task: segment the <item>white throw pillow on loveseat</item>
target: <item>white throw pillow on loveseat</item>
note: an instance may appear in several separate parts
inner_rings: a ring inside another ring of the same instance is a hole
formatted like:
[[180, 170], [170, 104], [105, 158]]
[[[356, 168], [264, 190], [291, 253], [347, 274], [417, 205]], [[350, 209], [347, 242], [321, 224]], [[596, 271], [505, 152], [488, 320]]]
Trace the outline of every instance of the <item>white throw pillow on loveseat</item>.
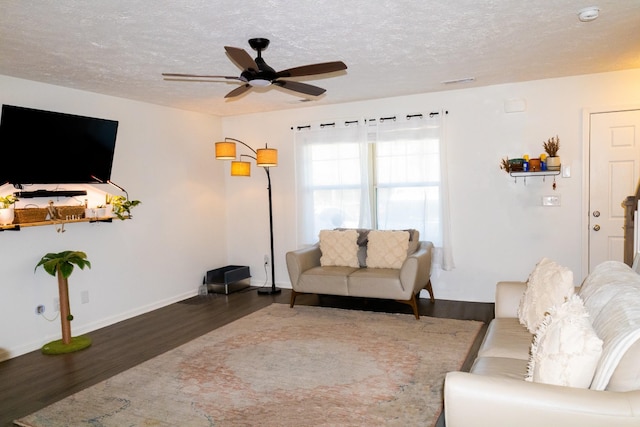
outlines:
[[409, 242], [409, 231], [370, 230], [368, 237], [367, 253], [366, 264], [368, 268], [383, 268], [400, 269], [408, 254]]
[[358, 244], [357, 246], [358, 232], [355, 230], [346, 230], [342, 231], [332, 230], [321, 230], [319, 236], [319, 244], [321, 252], [321, 256], [320, 260], [321, 266], [339, 266], [359, 268], [358, 255]]
[[547, 258], [543, 258], [536, 266], [530, 275], [527, 283], [527, 287], [518, 308], [518, 316], [520, 323], [526, 327], [534, 335], [538, 327], [543, 320], [546, 313], [554, 306], [558, 306], [566, 301], [574, 292], [573, 275], [572, 271]]
[[590, 322], [588, 314], [580, 297], [574, 294], [562, 305], [552, 308], [538, 329], [531, 347], [531, 355], [526, 380], [536, 382], [582, 388], [588, 388], [591, 383], [603, 349], [603, 342], [597, 335]]

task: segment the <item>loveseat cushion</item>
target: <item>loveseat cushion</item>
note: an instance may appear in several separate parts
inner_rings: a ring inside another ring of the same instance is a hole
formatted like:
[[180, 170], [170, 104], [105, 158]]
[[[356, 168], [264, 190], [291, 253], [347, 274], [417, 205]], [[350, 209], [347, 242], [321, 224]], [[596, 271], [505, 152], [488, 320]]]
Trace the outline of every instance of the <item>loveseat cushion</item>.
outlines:
[[400, 270], [396, 269], [382, 269], [362, 268], [350, 274], [348, 279], [349, 287], [349, 292], [350, 296], [377, 298], [394, 299], [408, 299], [410, 296], [410, 291], [404, 292], [400, 280]]
[[[516, 318], [496, 318], [491, 321], [486, 334], [478, 352], [478, 357], [489, 357], [506, 358], [522, 360], [526, 362], [529, 358], [529, 351], [533, 336], [526, 328], [522, 326]], [[524, 377], [525, 370], [521, 379], [525, 378]]]
[[324, 267], [319, 267], [314, 267], [304, 272], [300, 277], [296, 286], [296, 291], [303, 293], [315, 293], [345, 296], [349, 296], [348, 285], [348, 276], [358, 268], [348, 267], [340, 267], [336, 266]]

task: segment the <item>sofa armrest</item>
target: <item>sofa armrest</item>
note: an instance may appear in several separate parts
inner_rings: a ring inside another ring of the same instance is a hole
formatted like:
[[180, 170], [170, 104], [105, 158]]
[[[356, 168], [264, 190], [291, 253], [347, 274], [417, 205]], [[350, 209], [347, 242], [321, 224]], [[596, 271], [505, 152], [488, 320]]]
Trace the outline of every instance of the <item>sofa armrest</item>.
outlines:
[[526, 282], [518, 281], [502, 281], [497, 283], [495, 297], [495, 318], [518, 318], [517, 312], [521, 299], [526, 289]]
[[401, 268], [400, 275], [400, 280], [404, 291], [411, 290], [412, 292], [411, 297], [422, 289], [426, 287], [430, 279], [431, 268], [433, 247], [433, 242], [421, 241], [417, 250], [406, 258]]
[[286, 253], [286, 262], [289, 275], [293, 289], [295, 289], [299, 278], [302, 273], [307, 270], [314, 267], [320, 266], [321, 251], [318, 244]]
[[517, 379], [485, 376], [462, 372], [451, 372], [446, 375], [444, 392], [445, 410], [445, 422], [448, 427], [484, 426], [501, 427], [579, 426], [584, 427], [617, 426], [640, 426], [640, 391], [622, 392], [598, 391], [528, 382]]

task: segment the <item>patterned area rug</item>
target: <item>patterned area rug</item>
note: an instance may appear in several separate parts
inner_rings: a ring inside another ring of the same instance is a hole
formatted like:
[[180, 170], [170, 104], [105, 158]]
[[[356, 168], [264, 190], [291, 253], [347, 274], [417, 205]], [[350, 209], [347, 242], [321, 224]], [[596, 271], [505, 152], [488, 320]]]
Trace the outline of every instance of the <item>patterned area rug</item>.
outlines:
[[481, 326], [479, 322], [422, 317], [418, 322], [413, 315], [377, 313], [329, 308], [273, 304], [56, 403], [16, 422], [20, 426], [351, 426], [433, 426], [442, 408], [443, 379], [446, 372], [459, 369]]

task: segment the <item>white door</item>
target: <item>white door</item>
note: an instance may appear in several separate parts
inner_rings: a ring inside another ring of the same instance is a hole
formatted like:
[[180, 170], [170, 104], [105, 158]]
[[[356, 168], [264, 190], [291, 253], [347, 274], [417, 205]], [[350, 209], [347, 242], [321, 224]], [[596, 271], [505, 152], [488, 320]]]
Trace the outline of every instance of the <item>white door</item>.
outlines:
[[627, 197], [635, 194], [640, 176], [640, 110], [597, 113], [590, 114], [589, 212], [589, 271], [602, 262], [608, 260], [624, 261], [624, 219], [625, 213], [623, 203]]

